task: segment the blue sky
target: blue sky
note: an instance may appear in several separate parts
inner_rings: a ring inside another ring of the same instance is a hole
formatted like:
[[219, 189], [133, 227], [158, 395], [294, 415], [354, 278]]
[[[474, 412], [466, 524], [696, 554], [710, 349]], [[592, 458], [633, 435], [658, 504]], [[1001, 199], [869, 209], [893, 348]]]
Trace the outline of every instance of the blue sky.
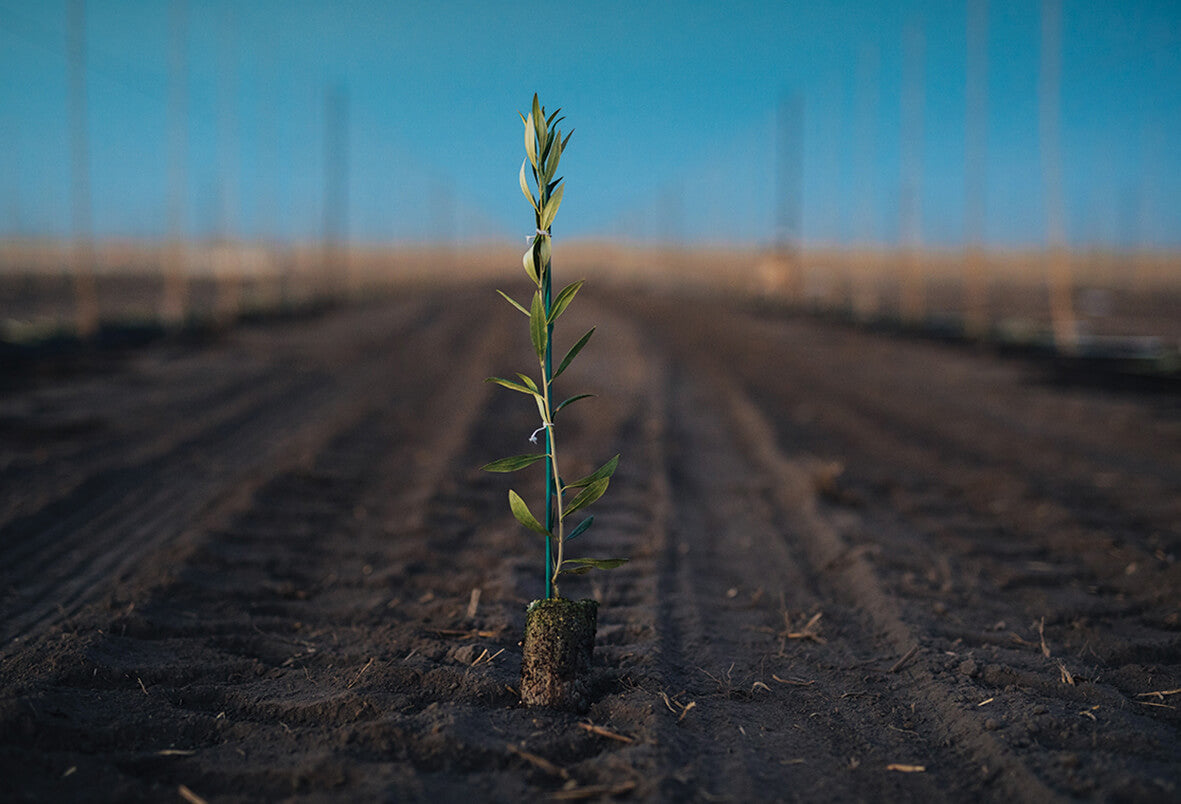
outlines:
[[[537, 90], [550, 108], [560, 105], [577, 131], [563, 160], [568, 185], [558, 235], [767, 243], [774, 237], [776, 112], [782, 97], [803, 99], [802, 234], [811, 244], [897, 243], [903, 151], [919, 160], [909, 182], [919, 189], [920, 237], [925, 244], [956, 245], [964, 240], [967, 11], [961, 2], [470, 2], [351, 2], [187, 0], [185, 148], [183, 210], [188, 235], [312, 239], [323, 233], [325, 96], [333, 86], [348, 95], [348, 234], [363, 241], [519, 236], [531, 230], [530, 212], [515, 183], [522, 150], [518, 111]], [[1079, 246], [1181, 245], [1181, 3], [1063, 0], [1060, 144], [1066, 237]], [[169, 162], [170, 2], [91, 1], [87, 8], [88, 125], [94, 229], [101, 235], [159, 237], [168, 230]], [[66, 235], [71, 228], [66, 1], [0, 1], [0, 234]], [[1039, 126], [1042, 2], [990, 0], [987, 6], [987, 115], [982, 226], [986, 242], [998, 246], [1038, 246], [1046, 241], [1046, 209]], [[920, 134], [901, 147], [903, 86], [922, 99]]]

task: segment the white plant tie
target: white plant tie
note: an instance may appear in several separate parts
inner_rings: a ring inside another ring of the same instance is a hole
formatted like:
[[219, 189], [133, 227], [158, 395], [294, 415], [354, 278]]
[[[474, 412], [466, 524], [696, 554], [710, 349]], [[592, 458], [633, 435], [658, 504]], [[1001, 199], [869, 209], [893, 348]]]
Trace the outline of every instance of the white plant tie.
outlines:
[[534, 240], [539, 236], [550, 236], [549, 231], [538, 228], [535, 234], [526, 236], [527, 244], [531, 245]]
[[554, 424], [550, 423], [543, 423], [542, 426], [536, 429], [529, 438], [530, 442], [536, 444], [538, 434], [547, 428], [552, 428]]

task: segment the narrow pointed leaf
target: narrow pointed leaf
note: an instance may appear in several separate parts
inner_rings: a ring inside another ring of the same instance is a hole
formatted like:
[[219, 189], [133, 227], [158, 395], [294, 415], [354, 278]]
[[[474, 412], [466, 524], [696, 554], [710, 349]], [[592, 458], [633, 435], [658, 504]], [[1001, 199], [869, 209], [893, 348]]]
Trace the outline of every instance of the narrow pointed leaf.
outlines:
[[559, 404], [554, 410], [555, 416], [561, 409], [574, 402], [586, 398], [590, 398], [596, 396], [593, 394], [585, 394], [579, 394], [568, 398]]
[[574, 131], [572, 128], [571, 131], [567, 134], [562, 143], [562, 150], [564, 151], [568, 142]]
[[593, 327], [573, 345], [561, 362], [559, 366], [552, 376], [552, 379], [556, 379], [569, 365], [586, 344], [594, 333], [595, 329]]
[[551, 143], [544, 158], [544, 172], [545, 180], [549, 181], [555, 174], [559, 165], [562, 151], [561, 148], [561, 135], [560, 131], [555, 130]]
[[527, 160], [523, 160], [520, 171], [519, 176], [520, 185], [523, 193], [529, 201], [534, 210], [538, 210], [538, 203], [534, 198], [532, 193], [529, 187], [526, 175], [526, 168]]
[[[616, 568], [627, 562], [628, 559], [615, 558], [611, 559], [569, 559], [565, 560], [559, 574], [582, 575], [594, 569], [607, 570]], [[566, 565], [571, 565], [568, 569]]]
[[563, 519], [578, 510], [591, 504], [600, 498], [605, 492], [609, 484], [609, 477], [604, 477], [590, 483], [573, 499], [569, 505], [563, 512]]
[[[540, 106], [536, 93], [533, 100], [532, 113], [531, 117], [538, 141], [538, 145], [544, 150], [547, 144], [547, 136], [545, 119], [544, 114]], [[538, 166], [536, 160], [533, 165]]]
[[544, 360], [548, 336], [545, 312], [540, 288], [534, 294], [530, 312], [530, 334], [532, 343], [539, 360]]
[[524, 385], [536, 394], [540, 394], [540, 390], [535, 382], [532, 378], [525, 374], [517, 372], [517, 375], [522, 381]]
[[558, 107], [547, 119], [547, 125], [552, 127], [554, 123], [554, 118], [556, 118], [561, 111], [561, 107]]
[[537, 250], [539, 257], [539, 273], [545, 271], [551, 263], [552, 253], [551, 238], [547, 235], [538, 235], [539, 244]]
[[534, 117], [530, 115], [525, 122], [525, 126], [524, 139], [527, 156], [529, 161], [536, 171], [538, 165], [538, 158], [536, 148], [536, 135]]
[[503, 458], [489, 463], [482, 467], [482, 471], [497, 472], [509, 472], [516, 471], [546, 458], [546, 453], [540, 454], [527, 454]]
[[498, 289], [496, 292], [499, 294], [514, 307], [525, 315], [529, 316], [529, 311], [509, 296], [504, 292]]
[[486, 378], [485, 382], [491, 382], [512, 390], [532, 396], [537, 396], [537, 393], [525, 386], [507, 379], [496, 377]]
[[625, 558], [594, 559], [588, 558], [576, 558], [574, 559], [566, 559], [562, 564], [584, 565], [596, 569], [614, 569], [629, 561]]
[[542, 224], [540, 228], [548, 230], [553, 221], [560, 206], [564, 192], [564, 185], [560, 185], [547, 201], [542, 214]]
[[549, 323], [553, 323], [569, 305], [578, 291], [584, 283], [585, 280], [578, 280], [563, 289], [552, 303], [549, 318]]
[[588, 530], [594, 521], [594, 516], [590, 515], [582, 522], [569, 534], [565, 536], [565, 541], [570, 541], [581, 535]]
[[553, 192], [554, 188], [558, 186], [564, 179], [564, 176], [547, 183], [547, 195]]
[[563, 490], [571, 488], [584, 487], [597, 481], [610, 478], [614, 473], [618, 465], [620, 456], [617, 454], [594, 472], [580, 479], [563, 486]]
[[536, 263], [535, 249], [532, 245], [524, 254], [522, 260], [522, 264], [530, 278], [534, 281], [535, 284], [540, 284], [539, 273]]
[[523, 499], [514, 491], [510, 489], [509, 496], [510, 508], [514, 516], [520, 523], [528, 528], [544, 535], [548, 535], [548, 531], [534, 516]]

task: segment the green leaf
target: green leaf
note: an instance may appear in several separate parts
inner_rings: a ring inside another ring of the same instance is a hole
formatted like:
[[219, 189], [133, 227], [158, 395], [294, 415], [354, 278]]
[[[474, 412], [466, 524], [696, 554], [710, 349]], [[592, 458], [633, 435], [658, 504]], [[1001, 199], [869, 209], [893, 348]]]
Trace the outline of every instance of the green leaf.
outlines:
[[531, 120], [537, 135], [538, 143], [544, 151], [547, 144], [547, 128], [543, 111], [540, 106], [537, 94], [535, 93], [533, 100]]
[[522, 381], [524, 385], [532, 391], [536, 396], [541, 394], [540, 390], [533, 379], [525, 374], [517, 372], [517, 375]]
[[551, 379], [555, 379], [562, 374], [572, 361], [587, 343], [595, 331], [593, 326], [587, 333], [574, 344], [563, 359], [558, 368], [553, 374]]
[[548, 183], [546, 189], [547, 196], [553, 192], [554, 188], [558, 186], [564, 178], [563, 176]]
[[554, 219], [561, 203], [564, 192], [564, 185], [560, 185], [557, 189], [555, 193], [549, 198], [542, 213], [542, 223], [540, 228], [544, 230], [548, 230]]
[[561, 146], [561, 135], [560, 131], [555, 130], [550, 146], [544, 156], [544, 169], [543, 173], [546, 181], [550, 180], [556, 172], [560, 161], [562, 151]]
[[586, 398], [590, 398], [596, 396], [593, 394], [589, 394], [585, 393], [572, 396], [561, 402], [554, 410], [555, 416], [561, 409], [574, 402]]
[[590, 483], [572, 500], [570, 504], [563, 512], [563, 520], [570, 514], [593, 503], [603, 495], [609, 484], [610, 477], [603, 477]]
[[533, 116], [526, 118], [524, 135], [525, 147], [528, 159], [536, 171], [538, 165], [538, 161], [536, 147], [536, 141], [535, 120]]
[[568, 559], [563, 561], [563, 568], [567, 565], [575, 565], [570, 569], [561, 569], [558, 574], [564, 574], [579, 575], [587, 573], [593, 569], [606, 570], [617, 568], [629, 560], [625, 558], [599, 559], [591, 559], [583, 558], [581, 559]]
[[578, 280], [565, 288], [560, 292], [552, 304], [550, 314], [548, 319], [549, 323], [553, 323], [569, 305], [578, 291], [584, 283], [585, 280]]
[[515, 308], [527, 316], [529, 315], [529, 311], [501, 290], [497, 289], [497, 292]]
[[561, 107], [558, 107], [547, 119], [547, 125], [552, 127], [554, 123], [554, 118], [557, 117], [561, 110]]
[[589, 399], [595, 395], [592, 393], [577, 393], [568, 399], [563, 399], [561, 404], [554, 408], [554, 416], [557, 416], [557, 412], [571, 403], [575, 403], [580, 399]]
[[535, 284], [540, 284], [539, 272], [536, 262], [536, 253], [534, 245], [530, 247], [524, 254], [522, 260], [522, 264], [530, 278], [534, 281]]
[[547, 135], [547, 140], [543, 147], [540, 157], [540, 174], [547, 176], [552, 176], [553, 172], [553, 167], [550, 163], [551, 151], [557, 142], [556, 132]]
[[537, 239], [539, 242], [538, 250], [539, 260], [539, 274], [548, 268], [552, 258], [552, 253], [551, 238], [547, 235], [538, 235]]
[[514, 491], [510, 489], [509, 494], [510, 508], [514, 516], [520, 523], [528, 528], [544, 535], [548, 535], [549, 531], [533, 516], [524, 500]]
[[544, 360], [548, 337], [547, 325], [541, 290], [537, 289], [533, 296], [530, 312], [530, 334], [532, 343], [539, 360]]
[[565, 151], [568, 142], [574, 131], [572, 128], [571, 130], [566, 136], [562, 143], [562, 150]]
[[536, 392], [525, 386], [512, 381], [497, 377], [489, 377], [484, 381], [494, 383], [506, 388], [535, 397], [539, 395]]
[[520, 186], [524, 194], [530, 202], [536, 212], [538, 209], [538, 203], [533, 196], [528, 184], [526, 174], [526, 165], [528, 160], [523, 160], [519, 175]]
[[590, 515], [577, 526], [570, 534], [565, 536], [565, 541], [570, 541], [581, 535], [590, 528], [594, 521], [594, 516]]
[[585, 487], [599, 480], [610, 478], [614, 473], [618, 465], [620, 456], [618, 454], [592, 473], [580, 479], [563, 486], [563, 490], [571, 488]]
[[538, 461], [546, 459], [546, 454], [529, 454], [503, 458], [489, 463], [481, 467], [483, 471], [494, 472], [512, 472], [528, 466]]

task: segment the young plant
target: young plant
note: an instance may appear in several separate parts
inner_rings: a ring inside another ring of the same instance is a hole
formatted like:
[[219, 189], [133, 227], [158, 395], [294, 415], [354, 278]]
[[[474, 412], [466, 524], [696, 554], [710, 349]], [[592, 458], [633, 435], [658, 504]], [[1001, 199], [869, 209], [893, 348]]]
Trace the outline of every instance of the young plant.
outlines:
[[[589, 475], [566, 483], [559, 472], [555, 417], [565, 407], [592, 394], [576, 394], [555, 405], [552, 383], [564, 372], [594, 334], [593, 326], [570, 349], [554, 371], [552, 367], [553, 325], [569, 305], [584, 282], [575, 281], [552, 298], [551, 287], [552, 225], [564, 193], [563, 177], [555, 178], [559, 162], [573, 131], [561, 137], [559, 110], [547, 116], [535, 93], [530, 114], [522, 116], [526, 156], [519, 173], [520, 187], [534, 210], [536, 232], [523, 258], [524, 268], [536, 287], [527, 308], [502, 291], [496, 292], [528, 318], [530, 339], [538, 360], [540, 379], [518, 372], [519, 381], [495, 377], [486, 380], [534, 398], [542, 423], [529, 439], [535, 444], [539, 433], [544, 433], [545, 452], [503, 458], [482, 467], [491, 472], [512, 472], [544, 460], [546, 472], [545, 515], [544, 525], [516, 491], [509, 490], [509, 508], [519, 523], [545, 537], [545, 598], [558, 597], [558, 577], [563, 574], [582, 574], [594, 569], [613, 569], [628, 559], [566, 558], [564, 545], [587, 531], [595, 519], [589, 515], [570, 531], [566, 531], [566, 519], [601, 498], [618, 464], [618, 454]], [[532, 191], [528, 176], [530, 166], [536, 194]]]

